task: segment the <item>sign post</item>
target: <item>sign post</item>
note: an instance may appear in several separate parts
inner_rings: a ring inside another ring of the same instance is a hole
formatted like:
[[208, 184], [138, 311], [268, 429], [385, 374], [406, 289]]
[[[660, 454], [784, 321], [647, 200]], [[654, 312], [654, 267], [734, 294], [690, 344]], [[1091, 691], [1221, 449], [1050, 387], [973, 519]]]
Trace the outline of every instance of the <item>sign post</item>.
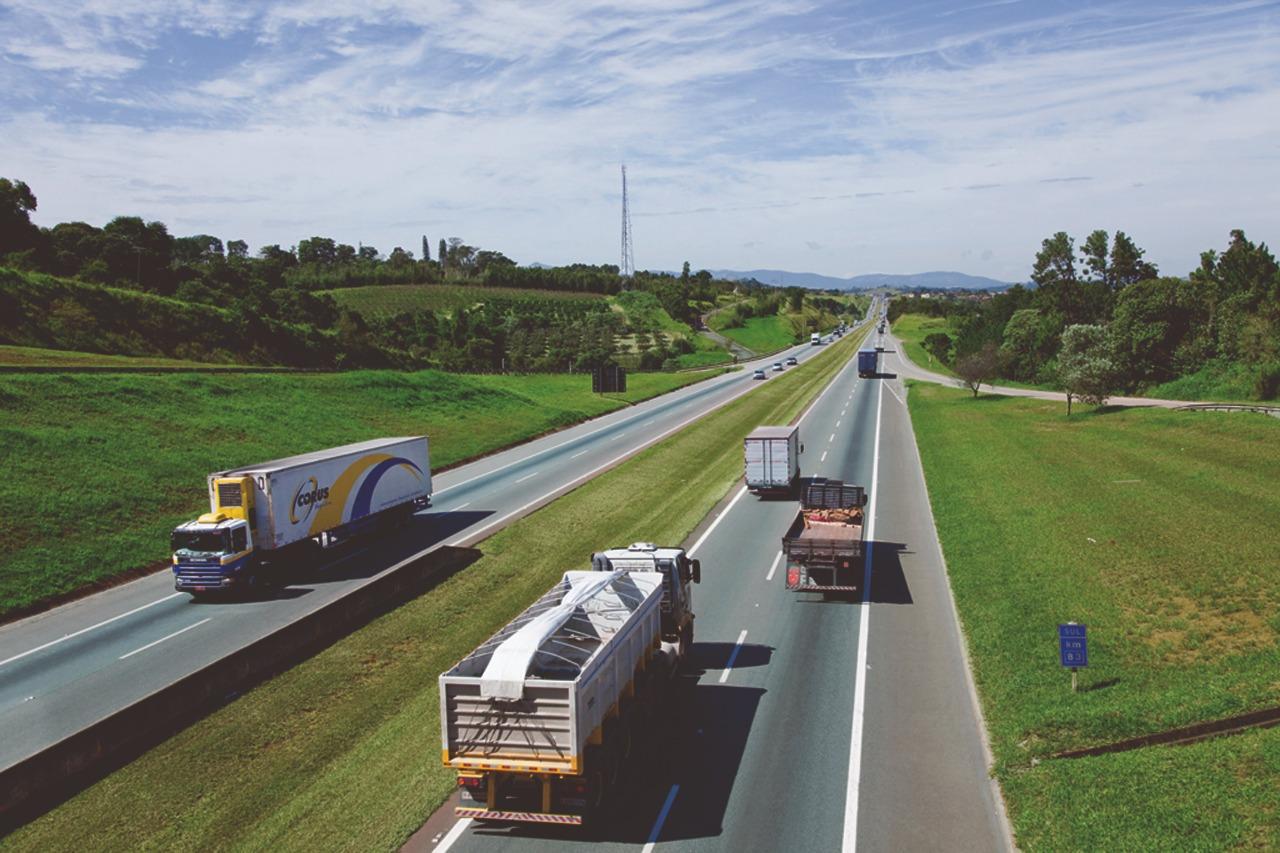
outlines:
[[1072, 672], [1072, 691], [1077, 693], [1078, 685], [1077, 678], [1078, 668], [1088, 666], [1087, 631], [1087, 626], [1070, 622], [1065, 624], [1059, 624], [1058, 628], [1061, 666], [1070, 668]]

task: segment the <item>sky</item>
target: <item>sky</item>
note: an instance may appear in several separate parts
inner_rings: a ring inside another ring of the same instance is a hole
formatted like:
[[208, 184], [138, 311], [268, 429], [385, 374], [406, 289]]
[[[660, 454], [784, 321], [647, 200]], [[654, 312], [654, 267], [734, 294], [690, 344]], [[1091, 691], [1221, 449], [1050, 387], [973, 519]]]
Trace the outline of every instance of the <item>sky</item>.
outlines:
[[1041, 240], [1062, 229], [1082, 240], [1094, 228], [1126, 231], [1166, 274], [1186, 275], [1206, 248], [1225, 249], [1230, 228], [1243, 228], [1252, 239], [1280, 243], [1280, 2], [864, 2], [624, 0], [618, 2], [399, 0], [177, 0], [0, 0], [0, 175], [26, 181], [38, 197], [37, 223], [83, 220], [100, 226], [119, 214], [161, 220], [173, 232], [286, 245], [317, 234], [388, 251], [454, 236], [525, 263], [620, 262], [620, 164], [626, 162], [637, 268], [777, 268], [837, 275], [955, 270], [1010, 281], [1025, 280]]

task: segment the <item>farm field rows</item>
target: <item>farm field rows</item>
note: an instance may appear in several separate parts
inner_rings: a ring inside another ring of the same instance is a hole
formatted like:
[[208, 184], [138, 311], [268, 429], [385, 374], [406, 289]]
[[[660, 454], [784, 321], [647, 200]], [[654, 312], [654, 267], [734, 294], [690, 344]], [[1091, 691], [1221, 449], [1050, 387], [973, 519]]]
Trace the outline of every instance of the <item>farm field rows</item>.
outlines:
[[[913, 382], [909, 402], [938, 529], [1003, 785], [1020, 847], [1027, 849], [1196, 849], [1280, 846], [1280, 729], [1186, 747], [1154, 747], [1096, 758], [1052, 759], [1057, 751], [1103, 744], [1280, 704], [1280, 537], [1273, 522], [1280, 516], [1280, 421], [1262, 415], [1182, 413], [1153, 409], [1104, 409], [1066, 417], [1061, 403], [984, 395]], [[1074, 695], [1057, 659], [1056, 625], [1072, 620], [1089, 626], [1090, 666], [1081, 675], [1082, 691]]]
[[391, 285], [343, 288], [321, 292], [332, 297], [339, 306], [367, 316], [389, 317], [399, 313], [425, 310], [448, 313], [491, 299], [497, 298], [518, 300], [545, 299], [560, 301], [600, 301], [606, 298], [598, 294], [440, 283], [432, 284]]

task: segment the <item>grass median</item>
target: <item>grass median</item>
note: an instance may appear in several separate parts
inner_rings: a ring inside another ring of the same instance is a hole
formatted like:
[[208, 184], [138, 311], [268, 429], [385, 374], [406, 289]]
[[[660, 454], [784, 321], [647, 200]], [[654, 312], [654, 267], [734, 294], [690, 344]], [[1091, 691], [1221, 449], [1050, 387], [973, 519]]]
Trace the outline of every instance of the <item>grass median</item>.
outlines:
[[[437, 677], [543, 592], [567, 569], [582, 568], [591, 551], [640, 540], [682, 542], [741, 474], [741, 439], [760, 423], [784, 423], [799, 414], [854, 352], [860, 334], [828, 347], [825, 355], [798, 366], [482, 542], [480, 559], [429, 592], [373, 622], [300, 665], [249, 692], [11, 836], [6, 842], [15, 851], [60, 848], [182, 848], [395, 849], [451, 794], [456, 781], [440, 764]], [[704, 571], [732, 571], [734, 567], [707, 566]]]
[[208, 472], [382, 436], [429, 434], [433, 468], [447, 467], [717, 374], [632, 374], [626, 395], [592, 395], [588, 375], [461, 375], [436, 372], [354, 371], [336, 374], [0, 374], [0, 543], [0, 617], [168, 559], [168, 532], [208, 507], [204, 481]]
[[[986, 396], [915, 382], [908, 398], [933, 508], [1018, 843], [1025, 849], [1205, 849], [1280, 846], [1280, 729], [1182, 747], [1156, 747], [1092, 758], [1051, 759], [1054, 752], [1107, 743], [1280, 704], [1280, 493], [1280, 421], [1260, 415], [1187, 413], [1150, 409], [1104, 409], [1067, 418], [1058, 402]], [[1081, 673], [1081, 693], [1070, 692], [1070, 675], [1058, 666], [1056, 624], [1071, 620], [1089, 625], [1090, 666]]]

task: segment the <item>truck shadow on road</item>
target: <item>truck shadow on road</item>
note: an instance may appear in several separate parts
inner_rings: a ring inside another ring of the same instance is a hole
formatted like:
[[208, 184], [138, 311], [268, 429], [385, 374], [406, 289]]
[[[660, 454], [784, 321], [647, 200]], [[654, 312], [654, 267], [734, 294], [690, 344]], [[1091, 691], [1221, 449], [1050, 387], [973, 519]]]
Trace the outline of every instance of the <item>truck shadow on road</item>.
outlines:
[[[773, 647], [759, 644], [745, 643], [739, 647], [733, 642], [695, 642], [691, 659], [691, 665], [696, 671], [705, 672], [709, 670], [719, 671], [725, 669], [732, 659], [732, 668], [735, 670], [768, 665], [774, 651]], [[739, 650], [734, 658], [735, 649]]]
[[[900, 554], [908, 552], [905, 544], [885, 541], [867, 543], [873, 547], [870, 595], [866, 599], [869, 603], [880, 604], [910, 605], [914, 603], [901, 563]], [[863, 592], [860, 588], [849, 593], [829, 593], [824, 595], [808, 592], [799, 593], [799, 601], [807, 605], [837, 604], [860, 604], [863, 600]]]

